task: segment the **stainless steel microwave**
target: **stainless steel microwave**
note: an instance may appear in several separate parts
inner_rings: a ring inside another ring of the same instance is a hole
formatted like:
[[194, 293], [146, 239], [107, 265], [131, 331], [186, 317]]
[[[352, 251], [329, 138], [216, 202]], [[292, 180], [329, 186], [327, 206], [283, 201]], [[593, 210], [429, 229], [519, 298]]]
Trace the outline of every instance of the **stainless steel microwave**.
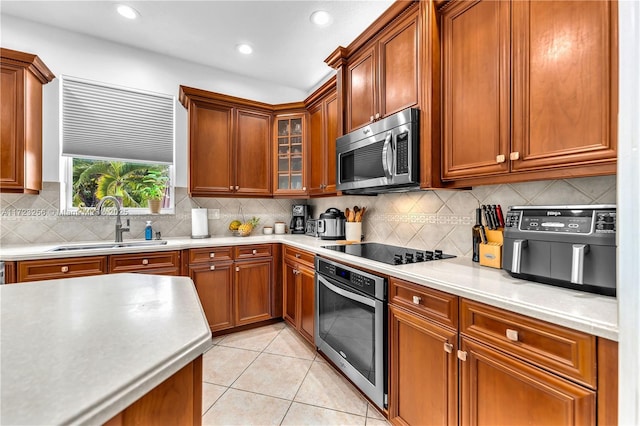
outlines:
[[419, 109], [409, 108], [338, 138], [336, 142], [337, 168], [337, 189], [346, 193], [374, 194], [386, 192], [411, 190], [419, 188]]

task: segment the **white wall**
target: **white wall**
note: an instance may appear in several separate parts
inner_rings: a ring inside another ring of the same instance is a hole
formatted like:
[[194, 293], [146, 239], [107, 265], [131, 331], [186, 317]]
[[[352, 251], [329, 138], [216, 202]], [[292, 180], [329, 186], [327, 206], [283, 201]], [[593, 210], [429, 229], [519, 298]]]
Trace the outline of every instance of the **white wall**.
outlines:
[[640, 425], [640, 359], [638, 352], [640, 344], [640, 233], [637, 228], [640, 223], [640, 125], [640, 113], [640, 2], [626, 0], [619, 2], [620, 55], [619, 122], [618, 155], [618, 271], [619, 341], [619, 425]]
[[[186, 111], [177, 100], [179, 84], [273, 104], [300, 101], [306, 98], [307, 94], [298, 90], [248, 78], [216, 69], [103, 40], [1, 14], [0, 40], [2, 47], [37, 54], [57, 77], [65, 75], [176, 96], [176, 186], [185, 187], [187, 178], [186, 159], [187, 120]], [[43, 113], [43, 181], [59, 182], [59, 78], [44, 86]]]

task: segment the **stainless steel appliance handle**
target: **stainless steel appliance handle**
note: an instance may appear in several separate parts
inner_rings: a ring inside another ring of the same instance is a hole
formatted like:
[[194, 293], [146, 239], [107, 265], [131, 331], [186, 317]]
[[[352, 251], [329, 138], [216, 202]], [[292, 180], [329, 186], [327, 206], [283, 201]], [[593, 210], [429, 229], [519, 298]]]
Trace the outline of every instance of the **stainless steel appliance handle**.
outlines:
[[520, 273], [521, 269], [521, 263], [522, 249], [528, 247], [528, 240], [524, 240], [518, 239], [513, 242], [513, 251], [512, 260], [511, 273]]
[[319, 219], [316, 223], [316, 231], [319, 233], [324, 233], [325, 231], [325, 222], [323, 219]]
[[348, 291], [334, 285], [321, 275], [316, 274], [317, 279], [325, 286], [330, 290], [344, 297], [349, 299], [366, 305], [375, 308], [376, 306], [375, 299], [371, 299]]
[[583, 276], [584, 270], [584, 260], [585, 254], [589, 252], [589, 245], [585, 244], [572, 244], [572, 256], [571, 279], [571, 283], [576, 284], [584, 284]]
[[0, 261], [0, 285], [6, 284], [5, 283], [5, 263], [4, 261]]
[[391, 132], [388, 132], [383, 145], [382, 154], [382, 160], [383, 170], [387, 178], [390, 179], [392, 178], [393, 157], [391, 154], [391, 161], [389, 161], [389, 151], [392, 154], [392, 146], [391, 144], [392, 140], [392, 136]]

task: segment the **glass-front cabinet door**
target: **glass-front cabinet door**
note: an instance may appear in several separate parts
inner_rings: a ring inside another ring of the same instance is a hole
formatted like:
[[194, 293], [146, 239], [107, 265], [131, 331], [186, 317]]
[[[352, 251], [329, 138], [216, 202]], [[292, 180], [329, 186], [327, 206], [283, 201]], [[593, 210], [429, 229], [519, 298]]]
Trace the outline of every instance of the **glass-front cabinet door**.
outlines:
[[295, 194], [306, 194], [305, 164], [305, 118], [304, 114], [288, 114], [286, 115], [280, 115], [276, 117], [275, 139], [277, 155], [275, 159], [276, 163], [274, 168], [275, 172], [274, 195]]

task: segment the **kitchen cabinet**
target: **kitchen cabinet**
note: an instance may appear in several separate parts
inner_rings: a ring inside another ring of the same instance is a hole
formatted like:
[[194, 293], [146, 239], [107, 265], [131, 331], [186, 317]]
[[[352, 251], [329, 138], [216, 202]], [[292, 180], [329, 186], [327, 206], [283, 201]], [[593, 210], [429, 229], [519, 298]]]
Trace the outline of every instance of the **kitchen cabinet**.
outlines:
[[598, 360], [596, 337], [465, 299], [460, 300], [460, 374], [461, 424], [516, 424], [520, 423], [580, 425], [596, 423], [597, 392], [609, 392], [598, 381], [597, 368], [606, 368], [606, 359]]
[[406, 425], [456, 425], [458, 418], [458, 379], [456, 354], [458, 337], [457, 324], [457, 297], [393, 278], [391, 278], [389, 288], [389, 419], [393, 424]]
[[616, 173], [617, 107], [617, 5], [616, 1], [549, 2], [533, 0], [527, 1], [497, 2], [480, 0], [471, 2], [455, 1], [441, 9], [443, 94], [443, 117], [442, 178], [456, 186], [463, 186], [610, 174]]
[[315, 341], [315, 279], [314, 254], [305, 251], [287, 246], [284, 250], [283, 265], [283, 293], [284, 297], [283, 306], [283, 318], [296, 329], [307, 341], [313, 345]]
[[38, 194], [42, 187], [42, 86], [53, 80], [55, 76], [37, 55], [0, 48], [0, 105], [2, 120], [0, 136], [0, 192], [10, 192]]
[[289, 114], [285, 113], [276, 115], [275, 119], [274, 138], [275, 143], [274, 150], [274, 196], [282, 195], [294, 197], [307, 195], [307, 166], [308, 154], [306, 114], [302, 113], [295, 113]]
[[109, 273], [123, 273], [132, 272], [150, 274], [179, 276], [181, 274], [180, 251], [163, 251], [159, 252], [142, 253], [126, 254], [109, 255]]
[[308, 104], [310, 149], [309, 174], [308, 192], [310, 196], [331, 195], [336, 195], [336, 140], [339, 135], [339, 126], [338, 121], [339, 111], [336, 87], [336, 79], [332, 78], [304, 102]]
[[183, 86], [180, 86], [180, 101], [188, 111], [189, 129], [188, 152], [188, 188], [190, 196], [249, 196], [268, 197], [272, 195], [271, 140], [272, 107], [269, 105]]
[[272, 244], [248, 246], [203, 248], [189, 250], [189, 275], [193, 280], [212, 332], [224, 330], [273, 318], [274, 314], [273, 294], [276, 293], [274, 278]]
[[202, 355], [198, 357], [161, 383], [128, 407], [106, 422], [103, 426], [131, 426], [143, 424], [157, 424], [190, 425], [197, 426], [201, 425], [202, 415]]
[[377, 35], [374, 40], [352, 56], [348, 58], [346, 68], [346, 94], [345, 111], [346, 117], [345, 134], [406, 108], [417, 106], [420, 100], [418, 33], [419, 29], [418, 16], [418, 8], [416, 4], [400, 18]]
[[92, 256], [88, 257], [79, 257], [18, 261], [17, 264], [17, 283], [25, 282], [88, 276], [97, 275], [107, 273], [107, 256]]

